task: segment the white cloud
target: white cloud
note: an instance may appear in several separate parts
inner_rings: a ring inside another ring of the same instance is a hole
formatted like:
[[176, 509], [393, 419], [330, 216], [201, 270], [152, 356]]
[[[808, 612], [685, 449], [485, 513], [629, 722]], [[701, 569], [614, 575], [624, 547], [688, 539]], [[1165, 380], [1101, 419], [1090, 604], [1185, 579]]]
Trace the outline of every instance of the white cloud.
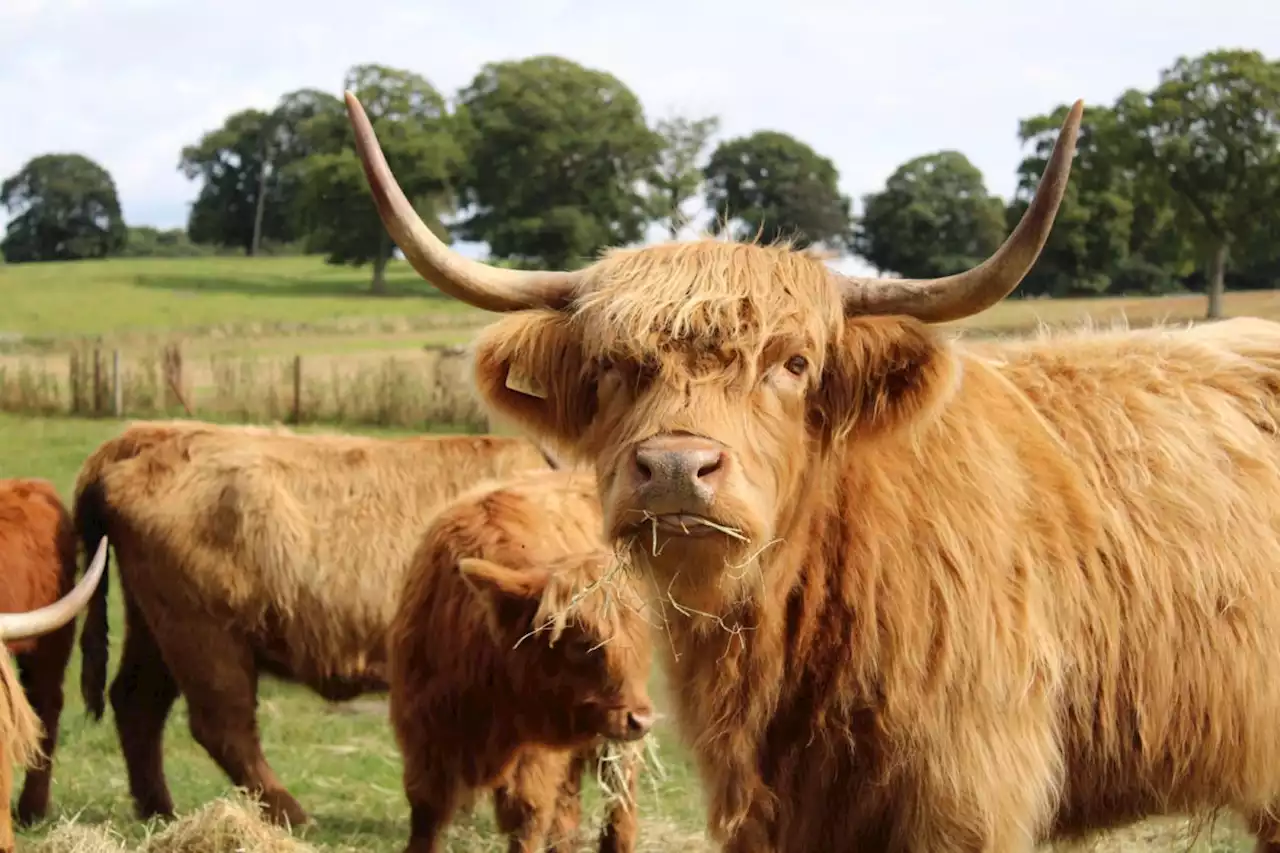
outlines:
[[196, 188], [177, 171], [178, 152], [237, 108], [269, 106], [290, 88], [313, 86], [338, 93], [347, 67], [369, 61], [414, 69], [450, 95], [488, 61], [552, 52], [615, 74], [636, 91], [651, 116], [681, 111], [716, 112], [722, 117], [722, 136], [769, 128], [790, 132], [833, 160], [840, 169], [842, 189], [856, 198], [879, 187], [898, 163], [942, 147], [962, 150], [984, 173], [991, 190], [1008, 197], [1021, 151], [1016, 138], [1017, 120], [1083, 96], [1087, 102], [1109, 102], [1126, 87], [1149, 87], [1175, 58], [1219, 47], [1248, 47], [1280, 58], [1280, 4], [1270, 0], [1216, 0], [1208, 10], [1202, 0], [1078, 0], [1069, 5], [991, 0], [897, 0], [889, 5], [862, 0], [700, 0], [653, 0], [640, 4], [601, 0], [458, 0], [227, 0], [215, 5], [169, 0], [3, 0], [0, 4], [0, 177], [14, 173], [30, 157], [49, 151], [78, 151], [102, 163], [116, 178], [128, 222], [181, 226]]

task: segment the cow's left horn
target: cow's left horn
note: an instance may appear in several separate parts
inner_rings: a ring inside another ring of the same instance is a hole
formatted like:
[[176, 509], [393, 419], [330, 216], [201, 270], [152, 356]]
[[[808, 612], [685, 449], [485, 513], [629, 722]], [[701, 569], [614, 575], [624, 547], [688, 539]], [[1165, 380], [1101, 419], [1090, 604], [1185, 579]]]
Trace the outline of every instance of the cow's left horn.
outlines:
[[946, 322], [974, 315], [994, 305], [1010, 293], [1032, 268], [1047, 239], [1066, 188], [1083, 109], [1083, 100], [1077, 100], [1068, 112], [1033, 200], [1016, 228], [995, 253], [980, 265], [964, 272], [940, 278], [924, 280], [863, 278], [839, 276], [838, 282], [843, 294], [846, 314], [905, 314], [930, 323]]
[[89, 601], [101, 579], [106, 564], [108, 541], [105, 536], [100, 539], [99, 546], [83, 578], [68, 594], [52, 604], [29, 612], [0, 614], [0, 642], [20, 640], [43, 635], [56, 630], [75, 618]]
[[468, 258], [449, 248], [426, 226], [404, 194], [389, 168], [368, 117], [354, 94], [347, 90], [345, 99], [359, 155], [380, 217], [389, 234], [419, 274], [451, 297], [487, 311], [506, 312], [530, 308], [564, 309], [573, 297], [579, 276], [570, 272], [521, 271], [494, 267]]

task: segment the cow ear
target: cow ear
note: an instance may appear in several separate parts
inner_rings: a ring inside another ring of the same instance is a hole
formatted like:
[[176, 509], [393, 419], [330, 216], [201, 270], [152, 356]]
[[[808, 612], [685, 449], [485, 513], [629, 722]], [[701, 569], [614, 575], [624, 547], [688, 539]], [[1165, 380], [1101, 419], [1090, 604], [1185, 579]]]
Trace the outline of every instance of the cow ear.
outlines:
[[515, 570], [488, 560], [477, 558], [462, 558], [458, 565], [460, 573], [486, 610], [486, 620], [497, 638], [506, 638], [514, 631], [522, 634], [530, 629], [550, 577], [550, 572], [544, 569]]
[[829, 353], [821, 384], [810, 412], [810, 419], [829, 441], [850, 437], [869, 437], [909, 426], [934, 416], [955, 388], [958, 376], [958, 362], [950, 347], [932, 328], [914, 318], [898, 316], [860, 316], [845, 318], [845, 328]]
[[474, 376], [480, 397], [492, 415], [512, 421], [520, 428], [568, 455], [574, 456], [578, 439], [590, 424], [596, 409], [596, 391], [594, 382], [587, 374], [580, 339], [568, 316], [560, 312], [537, 310], [508, 315], [485, 329], [478, 335], [474, 347]]

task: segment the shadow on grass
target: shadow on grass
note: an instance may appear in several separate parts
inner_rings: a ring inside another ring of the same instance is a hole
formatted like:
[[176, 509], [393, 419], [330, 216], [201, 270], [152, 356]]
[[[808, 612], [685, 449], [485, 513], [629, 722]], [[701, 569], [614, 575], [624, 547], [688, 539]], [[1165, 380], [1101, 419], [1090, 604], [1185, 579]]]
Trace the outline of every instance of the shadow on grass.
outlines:
[[322, 280], [300, 279], [288, 276], [223, 277], [158, 275], [137, 275], [134, 282], [138, 287], [153, 290], [166, 290], [178, 293], [231, 294], [250, 296], [285, 297], [398, 298], [408, 297], [438, 300], [443, 304], [459, 304], [422, 279], [392, 279], [387, 282], [386, 292], [377, 295], [371, 292], [368, 281], [355, 281], [348, 279]]

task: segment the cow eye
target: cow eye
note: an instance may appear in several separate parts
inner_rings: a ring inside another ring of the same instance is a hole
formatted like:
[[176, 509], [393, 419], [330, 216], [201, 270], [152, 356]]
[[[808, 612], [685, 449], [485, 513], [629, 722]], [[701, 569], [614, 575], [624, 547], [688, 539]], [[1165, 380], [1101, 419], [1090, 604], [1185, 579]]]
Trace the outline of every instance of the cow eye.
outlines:
[[796, 355], [788, 359], [785, 365], [786, 369], [795, 376], [802, 376], [808, 367], [808, 361], [804, 356]]

